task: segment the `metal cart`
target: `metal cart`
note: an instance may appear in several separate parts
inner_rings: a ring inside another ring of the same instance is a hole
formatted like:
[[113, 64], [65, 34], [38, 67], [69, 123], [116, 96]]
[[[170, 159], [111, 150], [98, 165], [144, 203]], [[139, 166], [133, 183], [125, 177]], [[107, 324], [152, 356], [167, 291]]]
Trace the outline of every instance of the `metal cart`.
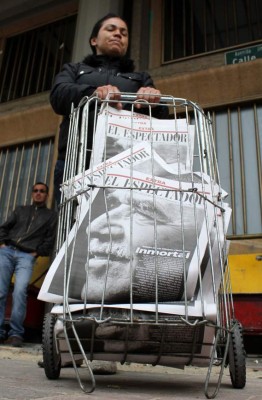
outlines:
[[[72, 108], [70, 129], [62, 190], [62, 201], [59, 212], [57, 255], [47, 277], [50, 292], [55, 293], [54, 299], [50, 296], [50, 302], [57, 303], [45, 317], [43, 329], [43, 359], [45, 373], [48, 379], [59, 379], [62, 362], [72, 360], [79, 384], [83, 391], [89, 393], [95, 389], [95, 380], [89, 361], [99, 360], [162, 365], [180, 368], [190, 365], [208, 368], [204, 389], [207, 398], [214, 398], [218, 393], [225, 367], [229, 367], [233, 388], [244, 388], [246, 379], [245, 356], [241, 325], [235, 318], [231, 292], [230, 273], [227, 262], [228, 245], [226, 233], [230, 218], [230, 207], [225, 201], [226, 193], [221, 187], [212, 130], [212, 121], [197, 104], [185, 99], [163, 96], [157, 107], [168, 107], [169, 118], [162, 121], [153, 117], [156, 105], [138, 100], [135, 94], [122, 93], [120, 101], [124, 110], [118, 111], [110, 97], [102, 102], [96, 97], [84, 98], [76, 109]], [[215, 389], [210, 393], [211, 372], [214, 365], [220, 367]], [[87, 383], [81, 380], [78, 364], [79, 359], [86, 368]], [[52, 287], [56, 274], [58, 295]], [[138, 102], [143, 113], [137, 113]]]

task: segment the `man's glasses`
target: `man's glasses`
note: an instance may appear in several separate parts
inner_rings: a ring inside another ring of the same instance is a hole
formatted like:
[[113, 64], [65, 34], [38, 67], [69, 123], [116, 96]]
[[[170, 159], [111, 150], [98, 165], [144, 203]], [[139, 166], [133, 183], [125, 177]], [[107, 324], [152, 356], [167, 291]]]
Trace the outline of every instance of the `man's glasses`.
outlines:
[[39, 192], [42, 193], [47, 193], [46, 190], [42, 189], [33, 189], [32, 192], [35, 193]]

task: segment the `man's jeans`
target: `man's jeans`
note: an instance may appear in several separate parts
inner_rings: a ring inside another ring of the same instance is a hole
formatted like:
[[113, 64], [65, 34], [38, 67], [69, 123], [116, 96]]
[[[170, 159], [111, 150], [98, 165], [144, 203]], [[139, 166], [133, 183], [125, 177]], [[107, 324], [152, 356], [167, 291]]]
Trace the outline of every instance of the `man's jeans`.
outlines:
[[15, 280], [12, 301], [12, 307], [10, 321], [9, 323], [10, 327], [8, 334], [10, 336], [16, 336], [23, 337], [24, 333], [24, 329], [23, 325], [26, 314], [27, 296], [27, 289], [32, 275], [35, 258], [30, 254], [20, 251], [9, 246], [0, 248], [0, 337], [4, 339], [6, 334], [4, 325], [5, 319], [5, 315], [6, 303], [11, 281], [12, 275], [15, 274]]

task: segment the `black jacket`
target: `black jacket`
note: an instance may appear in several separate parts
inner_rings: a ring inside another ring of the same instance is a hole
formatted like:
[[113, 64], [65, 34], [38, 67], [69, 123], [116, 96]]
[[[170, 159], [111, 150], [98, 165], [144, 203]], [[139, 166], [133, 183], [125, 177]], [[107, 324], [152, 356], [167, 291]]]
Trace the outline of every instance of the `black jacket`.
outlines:
[[[109, 84], [115, 86], [122, 92], [136, 93], [142, 87], [154, 87], [152, 79], [147, 72], [134, 72], [134, 65], [132, 60], [124, 58], [110, 58], [106, 56], [101, 56], [89, 55], [82, 62], [76, 63], [69, 63], [64, 65], [60, 73], [56, 76], [50, 96], [50, 101], [54, 111], [58, 114], [63, 115], [63, 120], [60, 127], [60, 131], [58, 149], [58, 159], [65, 159], [66, 150], [69, 125], [69, 118], [72, 102], [76, 108], [83, 97], [92, 95], [97, 87]], [[168, 112], [167, 107], [157, 106], [152, 111], [154, 117], [161, 118], [168, 118]], [[143, 113], [143, 109], [138, 111]]]
[[32, 205], [30, 206], [18, 206], [13, 212], [4, 224], [0, 225], [0, 244], [4, 244], [17, 246], [21, 251], [30, 252], [37, 252], [37, 255], [42, 256], [49, 256], [51, 253], [55, 242], [57, 219], [57, 213], [47, 208], [46, 206], [38, 207]]

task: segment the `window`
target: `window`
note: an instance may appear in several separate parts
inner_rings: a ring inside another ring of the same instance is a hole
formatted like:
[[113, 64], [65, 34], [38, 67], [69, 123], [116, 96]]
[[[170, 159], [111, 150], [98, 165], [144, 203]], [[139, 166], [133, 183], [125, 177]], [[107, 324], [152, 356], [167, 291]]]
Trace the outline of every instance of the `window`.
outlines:
[[228, 234], [234, 235], [248, 235], [261, 234], [262, 230], [262, 171], [261, 167], [262, 145], [262, 104], [253, 104], [255, 105], [233, 107], [226, 109], [213, 112], [213, 129], [215, 133], [215, 139], [219, 171], [222, 186], [228, 193], [228, 198], [225, 200], [232, 206], [232, 216]]
[[[236, 106], [232, 106], [214, 110], [209, 114], [212, 121], [212, 130], [216, 155], [213, 161], [217, 160], [219, 174], [219, 178], [222, 188], [228, 194], [224, 201], [232, 207], [232, 212], [227, 234], [233, 237], [247, 237], [255, 235], [261, 237], [262, 231], [262, 166], [261, 162], [262, 158], [262, 104], [254, 104]], [[196, 151], [194, 161], [194, 170], [200, 170], [200, 164], [198, 167], [198, 151]], [[195, 118], [191, 114], [191, 120], [194, 125]]]
[[60, 71], [62, 64], [71, 60], [76, 22], [76, 16], [70, 16], [70, 17], [42, 27], [6, 39], [0, 73], [0, 102], [5, 102], [45, 91], [50, 90], [55, 75]]
[[18, 205], [31, 204], [31, 189], [33, 184], [38, 180], [49, 184], [51, 166], [53, 155], [53, 138], [37, 142], [24, 144], [0, 149], [0, 168], [1, 172], [0, 183], [0, 224], [4, 222], [12, 210]]
[[256, 41], [262, 39], [262, 2], [258, 0], [164, 0], [164, 50], [163, 61], [166, 62], [199, 54], [213, 51]]

